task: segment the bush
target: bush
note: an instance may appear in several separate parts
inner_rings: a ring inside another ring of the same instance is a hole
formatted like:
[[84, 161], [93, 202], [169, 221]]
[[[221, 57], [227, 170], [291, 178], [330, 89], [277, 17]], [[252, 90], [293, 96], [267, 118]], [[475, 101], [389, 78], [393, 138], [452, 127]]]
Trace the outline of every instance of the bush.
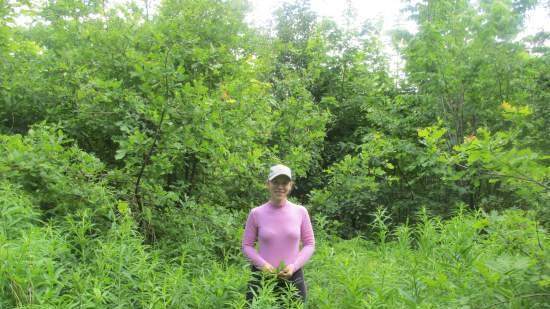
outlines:
[[41, 219], [56, 218], [71, 214], [80, 209], [90, 209], [94, 215], [94, 223], [101, 226], [108, 225], [108, 217], [111, 213], [110, 206], [113, 202], [113, 198], [104, 178], [105, 172], [103, 164], [93, 156], [78, 149], [64, 134], [59, 128], [45, 125], [37, 125], [31, 128], [26, 136], [16, 135], [0, 135], [0, 165], [0, 180], [11, 183], [27, 194], [28, 198], [36, 205]]

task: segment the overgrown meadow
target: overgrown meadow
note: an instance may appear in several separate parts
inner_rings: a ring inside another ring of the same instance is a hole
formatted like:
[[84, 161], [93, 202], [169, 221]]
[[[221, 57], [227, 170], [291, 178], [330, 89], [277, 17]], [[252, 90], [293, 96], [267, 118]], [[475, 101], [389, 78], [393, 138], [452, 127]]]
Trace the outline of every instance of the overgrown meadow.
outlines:
[[[548, 5], [532, 0], [446, 1], [403, 2], [404, 11], [418, 24], [418, 33], [394, 28], [391, 38], [404, 63], [399, 75], [390, 69], [390, 59], [383, 51], [380, 28], [374, 21], [356, 21], [350, 8], [345, 26], [315, 15], [308, 1], [287, 2], [276, 11], [273, 29], [257, 29], [244, 21], [251, 4], [238, 0], [164, 0], [156, 10], [143, 3], [112, 4], [101, 1], [58, 0], [45, 2], [0, 0], [0, 308], [246, 308], [245, 294], [251, 270], [241, 251], [241, 239], [248, 210], [268, 199], [264, 181], [269, 166], [280, 162], [291, 166], [298, 179], [291, 199], [308, 207], [315, 229], [316, 251], [304, 270], [309, 293], [306, 305], [293, 302], [290, 289], [281, 295], [273, 293], [274, 279], [267, 275], [252, 308], [550, 308], [550, 210], [550, 74], [549, 33], [519, 36], [532, 9], [548, 10]], [[20, 23], [23, 14], [31, 23]]]

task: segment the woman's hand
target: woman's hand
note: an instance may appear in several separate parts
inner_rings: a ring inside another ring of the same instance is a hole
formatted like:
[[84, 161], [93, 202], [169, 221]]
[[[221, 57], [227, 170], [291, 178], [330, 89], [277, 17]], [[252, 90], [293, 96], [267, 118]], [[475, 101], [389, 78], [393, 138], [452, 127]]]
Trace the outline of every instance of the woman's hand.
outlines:
[[265, 272], [272, 273], [276, 272], [275, 271], [275, 269], [271, 264], [267, 263], [265, 264], [264, 264], [261, 270]]
[[290, 279], [292, 276], [294, 272], [294, 268], [293, 265], [287, 265], [282, 271], [278, 273], [278, 276], [283, 278], [286, 279]]

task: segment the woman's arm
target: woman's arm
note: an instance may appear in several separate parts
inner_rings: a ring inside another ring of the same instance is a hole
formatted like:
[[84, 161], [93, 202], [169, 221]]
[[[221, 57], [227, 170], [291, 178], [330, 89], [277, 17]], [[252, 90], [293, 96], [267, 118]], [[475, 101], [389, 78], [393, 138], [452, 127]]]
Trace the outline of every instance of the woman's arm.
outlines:
[[309, 260], [313, 253], [315, 249], [315, 240], [312, 226], [308, 212], [306, 208], [302, 207], [303, 210], [301, 226], [301, 240], [303, 246], [298, 255], [295, 261], [292, 265], [293, 267], [293, 271], [297, 271], [298, 269], [302, 268], [305, 263]]
[[244, 232], [242, 243], [242, 250], [245, 255], [253, 265], [260, 269], [262, 269], [268, 264], [257, 252], [255, 248], [255, 244], [257, 237], [258, 228], [254, 213], [254, 209], [252, 209], [249, 214], [247, 220]]

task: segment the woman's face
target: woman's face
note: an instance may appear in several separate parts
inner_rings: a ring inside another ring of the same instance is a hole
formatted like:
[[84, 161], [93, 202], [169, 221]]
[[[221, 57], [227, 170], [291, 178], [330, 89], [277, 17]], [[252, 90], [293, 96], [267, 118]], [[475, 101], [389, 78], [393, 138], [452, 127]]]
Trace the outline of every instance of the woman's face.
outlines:
[[290, 193], [292, 188], [292, 182], [286, 175], [281, 175], [276, 177], [270, 181], [268, 181], [268, 188], [270, 192], [271, 196], [271, 200], [278, 202], [286, 199]]

